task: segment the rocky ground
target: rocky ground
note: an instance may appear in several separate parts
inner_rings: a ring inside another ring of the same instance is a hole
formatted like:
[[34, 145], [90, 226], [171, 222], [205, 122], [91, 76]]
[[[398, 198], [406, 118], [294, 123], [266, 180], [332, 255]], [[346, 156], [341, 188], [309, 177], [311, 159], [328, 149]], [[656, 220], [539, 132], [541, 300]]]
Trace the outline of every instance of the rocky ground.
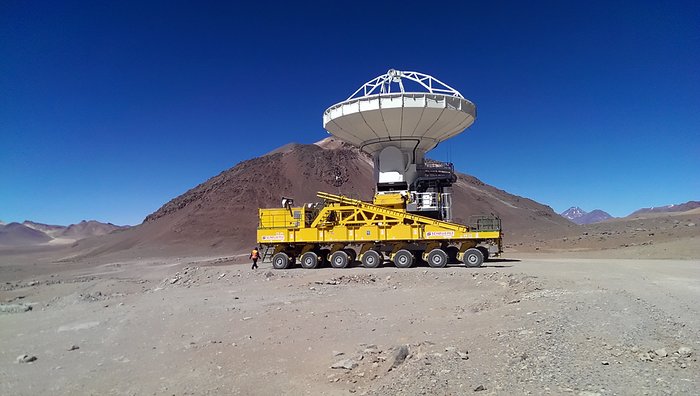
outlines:
[[513, 253], [530, 252], [552, 252], [569, 254], [573, 252], [585, 252], [585, 256], [624, 258], [675, 258], [691, 259], [700, 257], [700, 210], [696, 209], [688, 212], [668, 213], [656, 215], [650, 214], [645, 217], [615, 219], [599, 223], [584, 225], [565, 236], [550, 238], [535, 234], [530, 236], [529, 240], [522, 242], [514, 241], [506, 235], [506, 249]]
[[328, 394], [568, 394], [579, 395], [648, 394], [697, 394], [700, 387], [700, 307], [700, 260], [617, 260], [519, 254], [478, 269], [421, 267], [404, 270], [388, 267], [370, 271], [362, 268], [275, 271], [267, 264], [252, 272], [241, 257], [137, 258], [99, 262], [57, 262], [24, 254], [0, 256], [0, 394]]

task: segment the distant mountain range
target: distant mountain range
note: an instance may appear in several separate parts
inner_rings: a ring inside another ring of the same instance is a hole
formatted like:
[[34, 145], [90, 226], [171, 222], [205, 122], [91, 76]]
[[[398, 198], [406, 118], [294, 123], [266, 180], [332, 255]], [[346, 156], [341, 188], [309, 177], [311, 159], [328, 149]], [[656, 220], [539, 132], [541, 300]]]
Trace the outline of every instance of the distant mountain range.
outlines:
[[21, 246], [42, 244], [47, 243], [53, 239], [44, 232], [31, 228], [19, 223], [14, 222], [12, 223], [0, 225], [0, 246]]
[[596, 223], [612, 218], [612, 216], [606, 212], [598, 209], [588, 212], [578, 207], [572, 207], [559, 214], [563, 217], [579, 225], [584, 224], [589, 224]]
[[[578, 207], [572, 207], [559, 214], [563, 217], [579, 225], [586, 224], [591, 224], [601, 222], [613, 218], [611, 215], [604, 211], [598, 209], [588, 212]], [[626, 217], [628, 218], [639, 217], [648, 214], [679, 212], [683, 212], [695, 209], [700, 207], [700, 201], [690, 201], [680, 204], [674, 204], [658, 207], [643, 208], [635, 211]]]
[[119, 226], [109, 223], [104, 223], [93, 220], [87, 221], [84, 220], [79, 223], [66, 226], [44, 224], [26, 220], [22, 223], [15, 222], [7, 224], [0, 220], [0, 246], [10, 247], [37, 245], [50, 243], [54, 244], [67, 243], [71, 243], [84, 238], [107, 234], [117, 230], [128, 228], [128, 226]]
[[683, 212], [695, 209], [700, 207], [700, 201], [690, 201], [680, 204], [675, 204], [658, 207], [643, 208], [636, 211], [629, 215], [628, 217], [638, 216], [639, 215], [651, 213], [658, 213], [679, 212]]

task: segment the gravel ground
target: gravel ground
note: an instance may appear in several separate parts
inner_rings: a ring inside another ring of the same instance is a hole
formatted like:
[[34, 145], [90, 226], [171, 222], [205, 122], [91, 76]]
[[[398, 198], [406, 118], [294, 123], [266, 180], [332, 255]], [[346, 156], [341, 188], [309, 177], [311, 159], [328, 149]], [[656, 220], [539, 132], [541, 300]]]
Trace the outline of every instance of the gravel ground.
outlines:
[[700, 262], [696, 260], [632, 260], [565, 258], [548, 255], [521, 255], [519, 259], [496, 261], [480, 269], [421, 267], [403, 270], [389, 267], [369, 271], [362, 268], [274, 271], [265, 263], [255, 272], [246, 265], [233, 264], [233, 258], [184, 258], [131, 259], [99, 264], [22, 263], [0, 256], [0, 394], [32, 395], [37, 394], [340, 394], [571, 394], [578, 395], [649, 394], [699, 394], [700, 366], [696, 360], [700, 349]]

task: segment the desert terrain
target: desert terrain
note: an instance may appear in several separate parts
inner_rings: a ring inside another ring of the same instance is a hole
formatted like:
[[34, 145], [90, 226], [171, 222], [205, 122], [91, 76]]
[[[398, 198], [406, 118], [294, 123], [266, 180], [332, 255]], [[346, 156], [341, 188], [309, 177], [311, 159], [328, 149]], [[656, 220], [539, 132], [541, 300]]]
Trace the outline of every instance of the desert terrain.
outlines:
[[[473, 214], [494, 213], [503, 219], [505, 252], [481, 268], [449, 267], [437, 270], [423, 265], [401, 270], [389, 265], [374, 270], [361, 267], [273, 270], [268, 262], [251, 271], [247, 253], [254, 244], [257, 208], [279, 206], [279, 196], [293, 197], [299, 202], [312, 202], [316, 191], [331, 191], [365, 199], [371, 197], [372, 165], [356, 148], [328, 139], [313, 145], [289, 145], [224, 171], [164, 204], [139, 225], [62, 244], [46, 243], [43, 236], [36, 245], [10, 244], [0, 247], [0, 394], [226, 395], [231, 394], [386, 395], [390, 394], [429, 395], [492, 394], [653, 395], [700, 393], [700, 307], [700, 208], [670, 213], [648, 213], [586, 225], [573, 224], [547, 206], [488, 185], [473, 176], [461, 174], [453, 189], [455, 221], [464, 222]], [[34, 236], [35, 228], [12, 226], [24, 235]], [[261, 177], [271, 182], [258, 188]]]
[[19, 395], [50, 394], [192, 394], [370, 394], [573, 394], [577, 395], [650, 394], [697, 394], [700, 387], [700, 368], [696, 358], [700, 347], [700, 259], [644, 259], [646, 245], [609, 250], [604, 256], [636, 254], [634, 259], [593, 258], [602, 253], [542, 253], [510, 252], [481, 268], [448, 267], [440, 270], [422, 266], [402, 270], [389, 266], [373, 270], [360, 268], [274, 271], [267, 262], [253, 272], [245, 254], [223, 256], [131, 257], [126, 253], [105, 258], [66, 260], [67, 250], [5, 250], [0, 258], [0, 302], [0, 393]]

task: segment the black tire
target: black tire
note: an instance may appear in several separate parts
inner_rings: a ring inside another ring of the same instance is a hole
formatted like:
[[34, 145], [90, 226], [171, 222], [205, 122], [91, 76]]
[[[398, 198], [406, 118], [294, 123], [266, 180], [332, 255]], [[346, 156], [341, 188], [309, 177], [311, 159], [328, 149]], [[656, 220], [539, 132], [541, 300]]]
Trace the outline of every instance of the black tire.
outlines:
[[414, 262], [414, 258], [413, 254], [409, 251], [405, 249], [401, 249], [394, 254], [393, 261], [397, 268], [410, 268]]
[[290, 264], [289, 256], [285, 253], [283, 252], [279, 252], [274, 255], [272, 259], [272, 264], [273, 268], [282, 270], [283, 269], [288, 269]]
[[354, 249], [348, 248], [342, 250], [348, 255], [349, 259], [349, 263], [351, 263], [355, 262], [357, 255]]
[[344, 251], [340, 250], [333, 253], [330, 258], [330, 263], [333, 268], [345, 268], [348, 266], [349, 262], [349, 258], [348, 254]]
[[367, 250], [362, 256], [362, 263], [365, 268], [378, 268], [382, 263], [382, 257], [378, 251], [372, 250]]
[[300, 260], [301, 262], [301, 266], [306, 269], [314, 269], [318, 267], [319, 261], [317, 254], [314, 252], [307, 252], [302, 255]]
[[484, 259], [484, 261], [488, 261], [489, 255], [489, 249], [484, 246], [475, 247], [481, 251]]
[[484, 261], [484, 257], [480, 249], [476, 248], [471, 248], [466, 250], [463, 256], [463, 260], [464, 264], [468, 267], [480, 267]]
[[437, 268], [442, 268], [446, 266], [449, 260], [448, 254], [443, 250], [439, 248], [435, 248], [429, 252], [427, 260], [430, 267]]

